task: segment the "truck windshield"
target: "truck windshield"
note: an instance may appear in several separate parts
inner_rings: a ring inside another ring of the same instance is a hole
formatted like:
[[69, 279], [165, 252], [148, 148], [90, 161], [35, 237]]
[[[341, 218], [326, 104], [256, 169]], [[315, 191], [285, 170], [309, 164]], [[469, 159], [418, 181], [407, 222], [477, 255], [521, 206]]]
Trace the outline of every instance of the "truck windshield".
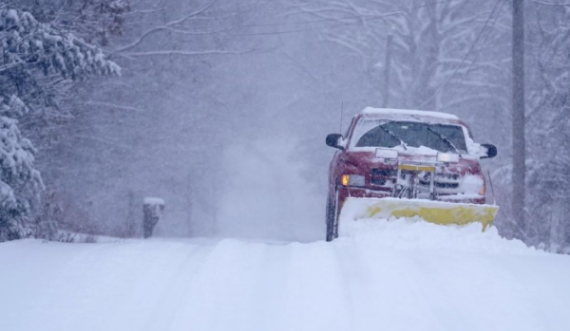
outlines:
[[352, 147], [383, 147], [392, 148], [405, 143], [407, 146], [416, 147], [424, 146], [438, 151], [448, 153], [463, 152], [467, 152], [464, 133], [462, 127], [458, 125], [440, 124], [416, 122], [394, 121], [362, 120], [355, 128], [351, 142]]

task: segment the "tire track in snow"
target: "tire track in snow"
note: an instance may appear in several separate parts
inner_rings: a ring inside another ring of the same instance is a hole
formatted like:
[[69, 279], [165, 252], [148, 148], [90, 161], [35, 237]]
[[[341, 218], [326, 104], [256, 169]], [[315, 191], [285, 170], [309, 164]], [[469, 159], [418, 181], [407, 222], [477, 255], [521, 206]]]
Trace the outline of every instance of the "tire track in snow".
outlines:
[[360, 306], [359, 313], [357, 313], [359, 323], [358, 330], [376, 330], [380, 328], [388, 330], [413, 330], [417, 331], [426, 330], [442, 330], [441, 326], [433, 315], [423, 314], [416, 315], [415, 312], [423, 312], [431, 310], [430, 303], [423, 290], [424, 286], [418, 279], [424, 271], [415, 267], [410, 261], [407, 252], [395, 250], [389, 250], [384, 247], [369, 243], [363, 244], [354, 240], [353, 244], [356, 248], [354, 253], [367, 268], [367, 282], [365, 283], [358, 301]]
[[258, 330], [280, 330], [285, 320], [291, 317], [286, 310], [286, 298], [288, 290], [288, 280], [292, 271], [292, 255], [291, 244], [265, 244], [263, 248], [263, 252], [255, 282], [259, 293], [257, 305], [257, 320], [250, 323]]
[[[169, 284], [165, 281], [179, 266], [181, 261], [198, 246], [193, 244], [155, 240], [151, 240], [137, 244], [120, 246], [111, 260], [102, 262], [112, 264], [102, 269], [117, 269], [122, 271], [113, 282], [124, 286], [109, 286], [109, 291], [105, 291], [105, 287], [98, 286], [103, 292], [104, 299], [99, 302], [112, 302], [112, 304], [96, 308], [98, 313], [102, 318], [95, 319], [90, 326], [94, 330], [108, 329], [119, 330], [133, 329], [142, 330], [145, 326], [147, 316], [152, 316], [156, 313], [155, 302], [159, 301], [162, 295], [168, 288]], [[111, 324], [113, 328], [109, 328], [109, 321], [118, 321]]]
[[[344, 293], [349, 306], [349, 313], [351, 324], [351, 330], [377, 330], [385, 326], [381, 321], [384, 309], [382, 309], [382, 299], [383, 293], [378, 289], [377, 278], [370, 266], [363, 258], [367, 253], [359, 243], [353, 238], [342, 238], [334, 243], [334, 248], [336, 252], [337, 258], [338, 273], [342, 275], [344, 286]], [[372, 253], [378, 256], [384, 253], [375, 249]]]
[[207, 244], [193, 246], [183, 259], [179, 262], [178, 267], [172, 270], [168, 279], [164, 280], [167, 284], [160, 297], [153, 306], [152, 312], [146, 319], [144, 330], [152, 331], [153, 330], [170, 330], [172, 321], [177, 314], [179, 314], [184, 305], [190, 297], [190, 289], [192, 281], [204, 266], [217, 247], [217, 243], [205, 243]]
[[291, 267], [286, 284], [287, 294], [285, 298], [284, 314], [286, 318], [276, 325], [276, 330], [325, 330], [329, 331], [340, 330], [351, 330], [350, 319], [347, 315], [348, 311], [345, 294], [343, 288], [343, 281], [337, 272], [338, 268], [335, 252], [329, 243], [321, 242], [317, 242], [309, 244], [301, 244], [293, 243], [288, 246], [291, 251]]
[[195, 331], [206, 330], [227, 330], [227, 325], [232, 325], [232, 330], [251, 330], [252, 323], [257, 319], [256, 311], [250, 308], [256, 306], [257, 297], [255, 291], [255, 275], [260, 267], [261, 253], [259, 246], [234, 240], [221, 240], [216, 246], [214, 250], [205, 261], [203, 265], [191, 279], [185, 300], [170, 324], [170, 330], [191, 330]]

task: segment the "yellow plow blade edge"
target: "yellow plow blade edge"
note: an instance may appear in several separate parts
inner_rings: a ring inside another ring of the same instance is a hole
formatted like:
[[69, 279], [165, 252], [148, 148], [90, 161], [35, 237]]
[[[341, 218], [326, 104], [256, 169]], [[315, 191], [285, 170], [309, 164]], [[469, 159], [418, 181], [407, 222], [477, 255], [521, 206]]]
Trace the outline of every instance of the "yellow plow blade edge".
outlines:
[[477, 222], [482, 224], [484, 230], [493, 223], [499, 206], [446, 202], [416, 199], [382, 198], [351, 198], [346, 200], [342, 208], [340, 216], [341, 220], [346, 219], [378, 218], [387, 219], [392, 217], [399, 218], [408, 218], [417, 216], [428, 222], [436, 224], [445, 225], [454, 224], [459, 225], [463, 225]]

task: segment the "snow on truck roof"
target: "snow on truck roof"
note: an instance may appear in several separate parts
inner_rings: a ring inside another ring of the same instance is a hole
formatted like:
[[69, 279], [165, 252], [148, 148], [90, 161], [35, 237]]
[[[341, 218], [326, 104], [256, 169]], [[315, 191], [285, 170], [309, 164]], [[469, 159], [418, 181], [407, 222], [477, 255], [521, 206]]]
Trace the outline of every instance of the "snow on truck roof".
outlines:
[[418, 110], [396, 109], [382, 108], [378, 108], [366, 107], [361, 113], [365, 115], [378, 115], [401, 116], [401, 115], [408, 116], [414, 116], [429, 117], [447, 120], [460, 120], [457, 116], [451, 114], [431, 111]]

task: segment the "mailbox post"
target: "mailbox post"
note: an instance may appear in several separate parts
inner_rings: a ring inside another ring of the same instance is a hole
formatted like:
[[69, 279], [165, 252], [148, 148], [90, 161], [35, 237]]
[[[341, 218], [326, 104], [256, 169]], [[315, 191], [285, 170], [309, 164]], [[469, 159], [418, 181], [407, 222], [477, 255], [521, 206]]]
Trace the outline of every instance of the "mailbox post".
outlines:
[[145, 239], [151, 237], [153, 233], [154, 228], [161, 218], [165, 207], [165, 203], [163, 199], [157, 198], [145, 198], [143, 205], [143, 233]]

